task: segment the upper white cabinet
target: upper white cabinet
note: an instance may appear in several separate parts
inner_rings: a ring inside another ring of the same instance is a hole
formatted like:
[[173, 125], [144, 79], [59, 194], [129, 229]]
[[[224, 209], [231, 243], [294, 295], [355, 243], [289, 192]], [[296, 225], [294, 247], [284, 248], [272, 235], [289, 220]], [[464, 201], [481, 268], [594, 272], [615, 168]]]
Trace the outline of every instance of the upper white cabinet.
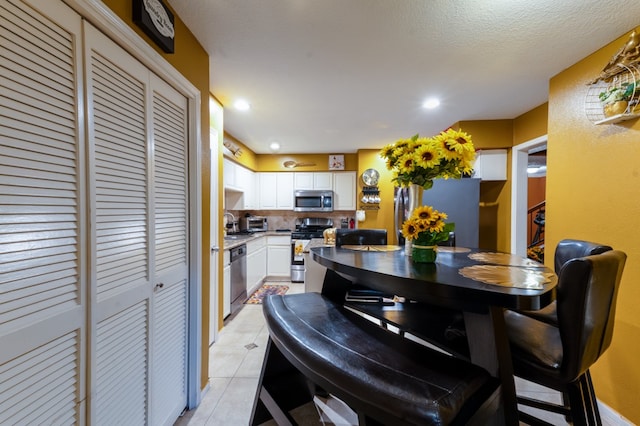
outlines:
[[294, 172], [294, 190], [333, 190], [333, 173], [329, 172]]
[[356, 210], [356, 172], [333, 172], [334, 209], [335, 210]]
[[481, 150], [476, 153], [476, 158], [474, 166], [474, 172], [473, 177], [482, 179], [480, 181], [500, 181], [507, 180], [507, 149], [495, 149], [493, 150]]
[[257, 191], [256, 192], [257, 182], [257, 174], [249, 169], [239, 166], [236, 167], [236, 178], [239, 187], [243, 193], [243, 198], [242, 209], [254, 209], [258, 208]]
[[294, 173], [288, 172], [262, 172], [258, 173], [259, 189], [259, 209], [284, 210], [293, 210]]
[[223, 178], [224, 188], [238, 189], [237, 176], [236, 170], [238, 166], [233, 162], [227, 158], [223, 158]]
[[245, 210], [258, 208], [258, 202], [256, 188], [256, 173], [244, 167], [239, 165], [224, 157], [223, 162], [223, 174], [225, 193], [225, 209], [234, 210]]

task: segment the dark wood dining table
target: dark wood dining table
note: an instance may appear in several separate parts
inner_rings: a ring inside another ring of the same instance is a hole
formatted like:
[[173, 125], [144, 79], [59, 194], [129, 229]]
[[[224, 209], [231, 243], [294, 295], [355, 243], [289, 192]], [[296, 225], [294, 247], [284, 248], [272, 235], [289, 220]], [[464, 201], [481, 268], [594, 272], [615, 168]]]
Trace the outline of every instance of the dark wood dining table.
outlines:
[[[465, 331], [469, 349], [469, 361], [481, 366], [501, 381], [504, 424], [518, 424], [518, 413], [513, 369], [503, 313], [505, 309], [524, 310], [538, 310], [555, 301], [557, 278], [552, 270], [539, 263], [517, 256], [485, 250], [454, 247], [439, 248], [436, 262], [432, 264], [414, 263], [402, 248], [391, 246], [386, 248], [373, 246], [369, 249], [323, 246], [310, 249], [312, 259], [352, 284], [358, 284], [414, 302], [458, 310], [463, 314]], [[327, 273], [322, 293], [327, 289], [331, 274]]]

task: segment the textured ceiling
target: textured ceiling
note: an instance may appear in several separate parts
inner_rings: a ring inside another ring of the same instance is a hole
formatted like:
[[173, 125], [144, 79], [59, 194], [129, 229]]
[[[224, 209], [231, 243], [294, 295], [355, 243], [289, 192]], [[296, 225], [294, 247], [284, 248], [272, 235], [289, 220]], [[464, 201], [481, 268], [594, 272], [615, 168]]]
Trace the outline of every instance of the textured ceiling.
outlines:
[[[167, 0], [210, 55], [210, 90], [225, 106], [224, 129], [257, 153], [269, 153], [269, 142], [279, 141], [282, 153], [351, 153], [363, 148], [379, 148], [398, 139], [416, 134], [431, 135], [461, 120], [511, 119], [547, 101], [549, 78], [640, 25], [640, 1], [632, 0], [315, 0]], [[252, 105], [251, 111], [240, 113], [230, 107], [237, 97], [245, 97]], [[430, 96], [440, 97], [442, 103], [438, 110], [424, 110], [421, 103]]]

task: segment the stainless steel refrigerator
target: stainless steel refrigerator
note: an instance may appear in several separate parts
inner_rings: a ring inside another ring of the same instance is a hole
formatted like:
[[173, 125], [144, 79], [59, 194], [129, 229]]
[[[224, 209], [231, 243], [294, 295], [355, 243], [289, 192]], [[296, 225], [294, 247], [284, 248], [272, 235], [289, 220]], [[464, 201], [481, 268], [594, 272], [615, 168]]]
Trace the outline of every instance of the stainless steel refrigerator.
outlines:
[[[479, 234], [479, 197], [480, 179], [474, 178], [463, 178], [461, 179], [436, 179], [431, 189], [424, 191], [418, 205], [431, 205], [437, 210], [445, 213], [449, 216], [446, 222], [455, 222], [455, 246], [478, 248]], [[409, 191], [405, 188], [395, 188], [395, 231], [400, 245], [405, 244], [401, 232], [401, 226], [410, 213], [408, 209], [409, 201]]]

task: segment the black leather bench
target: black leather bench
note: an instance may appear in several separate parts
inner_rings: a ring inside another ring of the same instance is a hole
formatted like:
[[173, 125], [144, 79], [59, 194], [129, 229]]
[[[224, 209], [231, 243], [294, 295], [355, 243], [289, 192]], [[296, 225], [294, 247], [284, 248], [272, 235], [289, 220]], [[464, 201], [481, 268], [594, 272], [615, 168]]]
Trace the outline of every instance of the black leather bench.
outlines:
[[489, 424], [496, 422], [497, 409], [500, 405], [499, 382], [483, 369], [467, 362], [441, 353], [404, 338], [344, 309], [318, 293], [270, 296], [264, 301], [263, 309], [270, 336], [250, 423], [256, 425], [272, 418], [279, 424], [296, 424], [288, 411], [312, 400], [317, 386], [348, 404], [358, 414], [359, 424], [418, 424], [422, 425]]

